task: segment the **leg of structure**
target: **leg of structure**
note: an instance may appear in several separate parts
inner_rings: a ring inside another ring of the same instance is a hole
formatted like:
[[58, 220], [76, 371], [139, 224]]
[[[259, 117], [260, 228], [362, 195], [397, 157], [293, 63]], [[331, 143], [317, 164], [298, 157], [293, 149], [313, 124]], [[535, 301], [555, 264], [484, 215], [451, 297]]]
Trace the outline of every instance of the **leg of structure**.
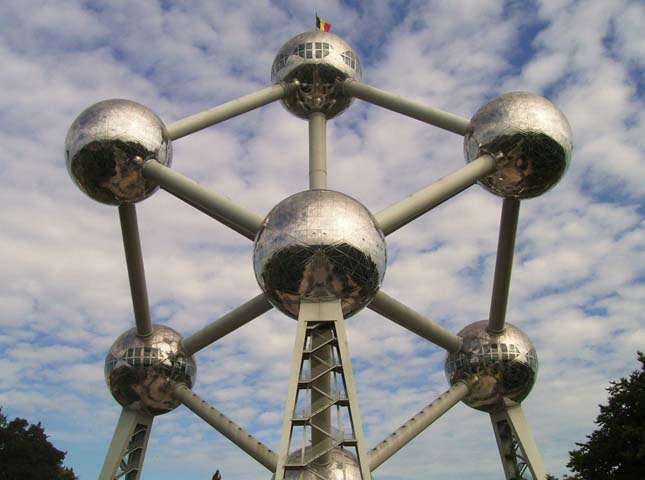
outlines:
[[320, 112], [313, 112], [309, 118], [309, 179], [310, 189], [327, 189], [326, 147], [326, 118], [324, 113]]
[[133, 204], [119, 205], [119, 214], [130, 286], [137, 332], [138, 335], [144, 337], [152, 334], [152, 327], [149, 309], [149, 305], [143, 261], [135, 206]]
[[430, 341], [452, 353], [458, 352], [462, 344], [462, 339], [441, 326], [427, 319], [415, 311], [386, 294], [381, 290], [376, 295], [368, 307], [374, 311], [391, 320], [418, 335]]
[[138, 480], [140, 477], [153, 419], [149, 414], [123, 409], [113, 436], [103, 467], [99, 476], [99, 480], [113, 480], [122, 478], [126, 480]]
[[375, 216], [378, 223], [384, 234], [388, 235], [474, 184], [477, 180], [491, 173], [495, 168], [495, 161], [490, 155], [483, 155], [456, 171], [442, 178], [425, 188], [413, 194], [401, 201], [379, 212]]
[[182, 175], [154, 160], [148, 160], [143, 167], [143, 175], [147, 178], [154, 181], [167, 191], [190, 204], [197, 205], [207, 212], [211, 213], [213, 217], [225, 225], [252, 240], [262, 225], [263, 218], [230, 200], [204, 187], [193, 180]]
[[272, 305], [267, 301], [264, 294], [260, 294], [202, 329], [183, 340], [182, 345], [184, 350], [187, 355], [192, 355], [226, 335], [241, 327], [271, 309]]
[[546, 480], [546, 472], [529, 427], [520, 404], [513, 404], [490, 414], [504, 471], [507, 480]]
[[520, 202], [518, 199], [509, 198], [504, 200], [502, 209], [496, 262], [489, 318], [488, 329], [491, 333], [501, 333], [504, 329], [505, 320], [514, 254], [515, 242], [519, 214]]
[[[276, 479], [295, 478], [308, 472], [316, 478], [326, 478], [337, 467], [330, 456], [337, 449], [351, 448], [355, 449], [362, 480], [371, 480], [368, 459], [365, 451], [360, 416], [345, 334], [342, 312], [339, 299], [329, 301], [301, 302], [284, 420]], [[291, 451], [301, 446], [298, 456], [289, 456]], [[335, 413], [336, 422], [331, 421]], [[344, 424], [349, 418], [349, 425]]]
[[191, 391], [188, 387], [182, 384], [178, 384], [172, 394], [188, 408], [217, 430], [223, 435], [249, 455], [273, 473], [276, 470], [277, 460], [277, 455], [245, 430]]
[[252, 110], [282, 98], [296, 85], [280, 83], [251, 94], [238, 98], [216, 107], [193, 115], [168, 125], [168, 131], [172, 141], [203, 129], [215, 124]]
[[474, 380], [468, 381], [459, 381], [425, 408], [418, 413], [369, 452], [369, 463], [371, 471], [373, 471], [411, 441], [467, 395], [470, 390], [470, 386]]
[[466, 134], [469, 124], [468, 119], [415, 102], [370, 86], [355, 80], [348, 79], [343, 82], [343, 92], [345, 95], [352, 96], [382, 107], [422, 121], [452, 132], [462, 135]]

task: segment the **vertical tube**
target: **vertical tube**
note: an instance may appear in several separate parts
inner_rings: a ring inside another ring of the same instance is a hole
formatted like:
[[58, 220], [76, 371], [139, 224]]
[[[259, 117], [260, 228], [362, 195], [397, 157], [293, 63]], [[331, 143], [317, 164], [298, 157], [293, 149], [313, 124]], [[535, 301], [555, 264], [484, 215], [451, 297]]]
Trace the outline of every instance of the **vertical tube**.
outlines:
[[513, 260], [516, 234], [519, 216], [520, 200], [513, 198], [505, 198], [503, 204], [500, 225], [496, 262], [488, 327], [489, 332], [494, 333], [501, 333], [504, 329]]
[[313, 112], [309, 118], [309, 179], [310, 189], [314, 190], [327, 188], [326, 144], [326, 118], [324, 113], [320, 112]]
[[137, 335], [144, 337], [152, 334], [152, 327], [149, 309], [149, 305], [139, 233], [135, 206], [132, 204], [119, 205], [119, 214], [124, 246], [132, 300], [137, 331]]
[[[332, 373], [328, 373], [312, 383], [311, 400], [311, 406], [312, 412], [315, 405], [332, 396], [331, 385]], [[310, 360], [310, 371], [314, 372], [323, 365], [330, 365], [332, 361], [332, 350], [330, 345], [326, 345], [317, 350], [312, 356]], [[332, 411], [331, 408], [327, 408], [312, 417], [312, 424], [326, 432], [331, 432], [332, 420], [331, 415]], [[331, 328], [325, 328], [317, 335], [312, 337], [312, 348], [315, 348], [331, 339], [333, 334]], [[312, 447], [328, 440], [328, 436], [316, 429], [312, 427], [311, 436]], [[327, 465], [330, 461], [330, 455], [326, 453], [316, 460], [316, 464]]]

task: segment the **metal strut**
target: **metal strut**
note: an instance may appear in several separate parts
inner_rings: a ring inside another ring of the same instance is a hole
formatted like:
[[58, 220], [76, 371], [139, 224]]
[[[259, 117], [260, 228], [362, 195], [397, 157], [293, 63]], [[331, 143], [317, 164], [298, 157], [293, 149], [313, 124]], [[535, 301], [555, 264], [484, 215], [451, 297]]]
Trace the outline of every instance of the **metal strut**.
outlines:
[[371, 480], [369, 461], [366, 453], [353, 376], [347, 346], [340, 300], [334, 299], [329, 301], [307, 302], [303, 301], [300, 306], [295, 346], [292, 359], [291, 372], [275, 480], [310, 478], [329, 479], [325, 474], [335, 468], [334, 455], [352, 453], [360, 470], [362, 480]]
[[152, 416], [144, 413], [123, 409], [113, 436], [103, 467], [99, 476], [99, 480], [136, 480], [140, 478], [153, 420]]

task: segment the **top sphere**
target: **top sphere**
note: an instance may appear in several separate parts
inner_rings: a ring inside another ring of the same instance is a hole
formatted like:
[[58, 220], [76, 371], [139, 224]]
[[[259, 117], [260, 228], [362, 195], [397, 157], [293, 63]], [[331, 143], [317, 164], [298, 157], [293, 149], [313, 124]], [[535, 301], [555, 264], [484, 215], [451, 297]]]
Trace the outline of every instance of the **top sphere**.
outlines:
[[328, 32], [316, 31], [302, 33], [289, 40], [279, 51], [273, 63], [271, 74], [272, 83], [297, 81], [301, 85], [282, 100], [284, 107], [297, 117], [308, 119], [312, 112], [323, 112], [327, 118], [335, 117], [349, 107], [353, 98], [343, 95], [340, 82], [346, 79], [360, 80], [362, 73], [361, 66], [357, 55], [353, 48], [339, 36]]
[[527, 336], [518, 328], [506, 322], [504, 333], [492, 334], [487, 331], [488, 321], [484, 320], [467, 326], [457, 334], [463, 338], [463, 344], [460, 352], [447, 354], [445, 367], [446, 377], [452, 386], [459, 380], [475, 375], [479, 379], [471, 388], [470, 392], [462, 401], [474, 409], [490, 412], [498, 408], [505, 398], [519, 403], [529, 394], [536, 380], [538, 368], [538, 361], [536, 351]]
[[119, 404], [125, 408], [135, 408], [153, 415], [158, 415], [171, 411], [181, 403], [172, 396], [173, 382], [183, 383], [190, 388], [194, 385], [196, 373], [196, 365], [193, 357], [186, 354], [181, 347], [182, 336], [173, 329], [160, 325], [153, 325], [153, 331], [149, 336], [139, 337], [134, 327], [117, 338], [111, 347], [105, 359], [105, 377], [108, 388]]
[[384, 236], [370, 212], [359, 202], [342, 193], [326, 190], [309, 190], [292, 195], [275, 206], [267, 216], [255, 239], [254, 252], [254, 268], [257, 281], [271, 303], [289, 316], [297, 318], [301, 299], [341, 298], [342, 313], [346, 318], [360, 310], [370, 302], [380, 287], [386, 268], [386, 252]]
[[493, 173], [479, 181], [480, 185], [490, 192], [502, 197], [523, 199], [539, 196], [554, 186], [561, 178], [569, 165], [572, 147], [572, 133], [567, 119], [557, 107], [545, 98], [528, 92], [515, 92], [502, 95], [489, 102], [479, 109], [472, 118], [464, 140], [464, 151], [467, 163], [484, 154], [489, 154], [497, 159], [497, 168]]
[[136, 102], [120, 99], [113, 99], [100, 102], [88, 108], [80, 114], [72, 124], [68, 132], [65, 143], [66, 166], [73, 180], [82, 191], [95, 200], [105, 204], [116, 205], [138, 202], [150, 196], [159, 187], [143, 177], [142, 170], [143, 162], [150, 159], [155, 159], [164, 165], [171, 166], [172, 150], [170, 139], [166, 128], [160, 119], [146, 107]]

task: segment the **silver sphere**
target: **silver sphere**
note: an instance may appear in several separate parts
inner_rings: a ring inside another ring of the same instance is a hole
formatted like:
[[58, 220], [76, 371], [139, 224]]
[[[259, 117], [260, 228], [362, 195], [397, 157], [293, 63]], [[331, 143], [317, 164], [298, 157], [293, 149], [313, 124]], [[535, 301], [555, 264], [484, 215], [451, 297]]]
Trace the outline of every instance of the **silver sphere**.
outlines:
[[118, 338], [110, 348], [105, 361], [105, 377], [108, 388], [118, 403], [124, 407], [135, 408], [153, 415], [158, 415], [171, 411], [181, 403], [172, 396], [173, 382], [183, 383], [190, 388], [194, 385], [196, 374], [196, 365], [193, 357], [186, 354], [181, 347], [182, 336], [171, 328], [154, 324], [152, 334], [146, 337], [137, 336], [135, 328], [128, 330]]
[[554, 186], [561, 178], [569, 165], [572, 147], [572, 134], [570, 126], [564, 114], [548, 100], [535, 94], [524, 92], [514, 92], [499, 96], [480, 108], [472, 118], [464, 140], [464, 151], [467, 163], [484, 154], [490, 154], [497, 159], [497, 170], [478, 182], [481, 186], [492, 193], [502, 197], [523, 199], [539, 196]]
[[359, 202], [344, 194], [327, 190], [309, 190], [291, 196], [281, 202], [270, 211], [255, 239], [254, 252], [254, 268], [257, 281], [273, 305], [288, 315], [297, 319], [300, 301], [304, 299], [339, 298], [344, 316], [348, 317], [368, 304], [380, 288], [386, 268], [386, 248], [384, 236], [370, 212]]
[[457, 334], [463, 338], [463, 348], [457, 353], [447, 354], [445, 369], [446, 377], [451, 385], [474, 374], [479, 379], [472, 388], [470, 393], [463, 400], [469, 407], [489, 412], [499, 407], [505, 398], [519, 403], [529, 394], [536, 380], [538, 369], [538, 360], [536, 352], [528, 337], [518, 328], [510, 324], [506, 323], [504, 332], [498, 335], [492, 335], [487, 330], [488, 321], [483, 320], [467, 326]]
[[[284, 480], [317, 480], [321, 478], [328, 480], [361, 480], [362, 478], [357, 458], [348, 450], [337, 447], [329, 452], [329, 462], [326, 464], [314, 464], [310, 466], [305, 471], [297, 470], [286, 470]], [[289, 454], [288, 461], [297, 462], [302, 458], [301, 449]], [[305, 458], [307, 458], [310, 447], [305, 447]], [[275, 474], [272, 478], [274, 480]]]
[[155, 159], [166, 166], [170, 166], [172, 157], [172, 147], [166, 127], [156, 115], [144, 106], [131, 100], [113, 99], [100, 102], [88, 108], [80, 114], [72, 124], [68, 132], [65, 143], [65, 152], [67, 169], [73, 180], [80, 189], [90, 197], [102, 203], [113, 205], [138, 202], [152, 195], [158, 187], [142, 176], [143, 160]]
[[308, 119], [312, 112], [323, 112], [327, 118], [335, 117], [348, 108], [353, 98], [343, 95], [341, 81], [348, 79], [360, 80], [362, 71], [358, 56], [352, 47], [340, 37], [329, 32], [315, 31], [302, 33], [289, 40], [279, 51], [272, 66], [271, 77], [272, 83], [289, 82], [296, 80], [300, 83], [299, 87], [282, 101], [285, 108], [297, 117]]

